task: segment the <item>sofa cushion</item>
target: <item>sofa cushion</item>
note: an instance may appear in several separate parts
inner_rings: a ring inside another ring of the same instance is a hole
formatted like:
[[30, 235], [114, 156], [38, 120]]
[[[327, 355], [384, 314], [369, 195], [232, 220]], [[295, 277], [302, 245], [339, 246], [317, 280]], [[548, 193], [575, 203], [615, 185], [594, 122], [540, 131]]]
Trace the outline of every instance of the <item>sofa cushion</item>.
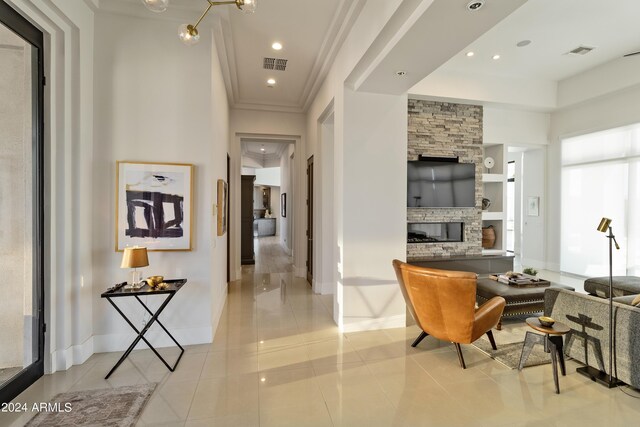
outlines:
[[[640, 277], [630, 276], [613, 276], [612, 284], [614, 297], [640, 294]], [[609, 276], [604, 277], [598, 277], [586, 279], [584, 283], [584, 290], [590, 294], [603, 298], [608, 298], [609, 290]]]
[[[612, 301], [631, 306], [634, 306], [640, 303], [640, 295], [628, 295], [626, 296], [618, 297], [614, 297]], [[639, 299], [636, 303], [635, 299], [637, 298]]]

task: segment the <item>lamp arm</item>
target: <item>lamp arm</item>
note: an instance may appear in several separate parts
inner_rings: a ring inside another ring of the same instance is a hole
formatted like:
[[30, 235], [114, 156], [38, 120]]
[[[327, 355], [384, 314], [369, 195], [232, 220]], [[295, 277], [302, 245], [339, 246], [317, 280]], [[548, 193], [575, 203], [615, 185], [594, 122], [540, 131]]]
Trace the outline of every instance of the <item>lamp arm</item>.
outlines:
[[610, 235], [606, 236], [613, 240], [614, 243], [617, 250], [621, 249], [615, 237], [615, 235], [613, 235], [612, 227], [609, 227], [609, 234]]

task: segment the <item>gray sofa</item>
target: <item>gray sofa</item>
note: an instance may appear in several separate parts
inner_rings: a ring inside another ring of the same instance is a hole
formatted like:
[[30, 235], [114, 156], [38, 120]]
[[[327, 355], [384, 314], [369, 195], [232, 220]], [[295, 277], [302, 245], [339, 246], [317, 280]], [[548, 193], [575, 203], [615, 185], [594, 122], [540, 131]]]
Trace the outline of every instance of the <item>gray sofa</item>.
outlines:
[[[545, 292], [545, 314], [569, 326], [571, 330], [565, 337], [564, 351], [566, 355], [580, 362], [607, 372], [609, 364], [609, 301], [605, 299], [560, 289], [548, 288]], [[631, 297], [623, 298], [624, 302], [616, 301], [620, 298], [615, 298], [613, 303], [614, 317], [614, 375], [623, 382], [636, 388], [640, 388], [640, 308], [629, 305]]]
[[[613, 297], [615, 297], [640, 294], [640, 277], [630, 276], [613, 276], [612, 281]], [[604, 277], [599, 277], [589, 278], [584, 281], [584, 288], [586, 292], [592, 295], [604, 298], [608, 298], [609, 290], [609, 276]]]

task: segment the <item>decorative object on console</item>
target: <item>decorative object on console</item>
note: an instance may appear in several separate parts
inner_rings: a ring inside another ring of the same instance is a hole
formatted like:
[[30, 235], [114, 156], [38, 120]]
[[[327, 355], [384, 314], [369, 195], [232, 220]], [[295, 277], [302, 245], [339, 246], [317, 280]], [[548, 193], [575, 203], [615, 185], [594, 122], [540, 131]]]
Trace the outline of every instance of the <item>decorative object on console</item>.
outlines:
[[121, 265], [121, 268], [133, 268], [132, 279], [130, 283], [124, 288], [131, 289], [137, 289], [143, 286], [145, 282], [141, 282], [140, 272], [137, 271], [137, 268], [145, 267], [149, 265], [147, 252], [147, 248], [143, 247], [129, 247], [124, 249]]
[[495, 165], [495, 161], [491, 156], [490, 158], [489, 156], [484, 159], [484, 165], [487, 169], [489, 174], [490, 172], [491, 174], [491, 170]]
[[492, 224], [487, 227], [482, 227], [482, 249], [490, 249], [495, 246], [496, 236], [495, 230]]
[[228, 217], [227, 219], [228, 191], [228, 186], [227, 182], [222, 179], [217, 180], [217, 236], [222, 236], [226, 233], [227, 229], [227, 225]]
[[486, 210], [490, 207], [491, 203], [490, 199], [487, 198], [483, 198], [482, 201], [482, 210]]
[[610, 225], [612, 220], [603, 216], [597, 228], [598, 231], [604, 233], [609, 232], [606, 236], [609, 240], [609, 290], [608, 294], [609, 300], [609, 369], [608, 373], [594, 368], [588, 365], [577, 369], [577, 372], [588, 377], [593, 381], [595, 381], [609, 388], [613, 388], [619, 385], [620, 381], [613, 376], [613, 299], [613, 275], [612, 260], [613, 252], [612, 250], [614, 242], [617, 250], [621, 249], [616, 240]]
[[149, 250], [191, 250], [193, 185], [193, 165], [186, 164], [134, 162], [117, 161], [116, 171], [116, 252], [131, 246], [144, 246]]
[[554, 325], [555, 321], [553, 318], [545, 316], [541, 316], [537, 318], [539, 319], [538, 320], [542, 326], [549, 327]]
[[[208, 2], [208, 6], [202, 14], [195, 24], [184, 24], [179, 27], [179, 39], [186, 45], [195, 45], [199, 40], [200, 36], [197, 28], [200, 23], [208, 13], [213, 6], [234, 4], [240, 11], [247, 13], [252, 13], [256, 10], [257, 4], [257, 0], [241, 0], [219, 1], [205, 0]], [[150, 10], [154, 12], [163, 12], [167, 9], [169, 1], [167, 0], [142, 0], [142, 3]]]
[[164, 278], [163, 276], [149, 276], [146, 281], [150, 288], [155, 288], [163, 282]]

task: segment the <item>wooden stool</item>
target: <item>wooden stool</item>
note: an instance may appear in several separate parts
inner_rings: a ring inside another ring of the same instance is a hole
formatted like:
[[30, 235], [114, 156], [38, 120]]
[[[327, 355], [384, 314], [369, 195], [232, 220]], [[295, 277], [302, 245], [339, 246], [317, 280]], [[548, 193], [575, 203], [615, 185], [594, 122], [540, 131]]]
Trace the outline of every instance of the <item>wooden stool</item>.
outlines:
[[529, 331], [527, 331], [522, 351], [518, 369], [521, 371], [535, 344], [543, 344], [545, 352], [551, 353], [552, 365], [556, 393], [559, 394], [559, 383], [557, 369], [557, 359], [559, 358], [562, 375], [565, 376], [566, 372], [563, 351], [563, 341], [562, 336], [571, 330], [568, 326], [559, 322], [555, 322], [551, 327], [543, 326], [536, 317], [531, 317], [526, 319], [526, 323], [532, 328], [540, 332], [544, 333], [544, 335]]

